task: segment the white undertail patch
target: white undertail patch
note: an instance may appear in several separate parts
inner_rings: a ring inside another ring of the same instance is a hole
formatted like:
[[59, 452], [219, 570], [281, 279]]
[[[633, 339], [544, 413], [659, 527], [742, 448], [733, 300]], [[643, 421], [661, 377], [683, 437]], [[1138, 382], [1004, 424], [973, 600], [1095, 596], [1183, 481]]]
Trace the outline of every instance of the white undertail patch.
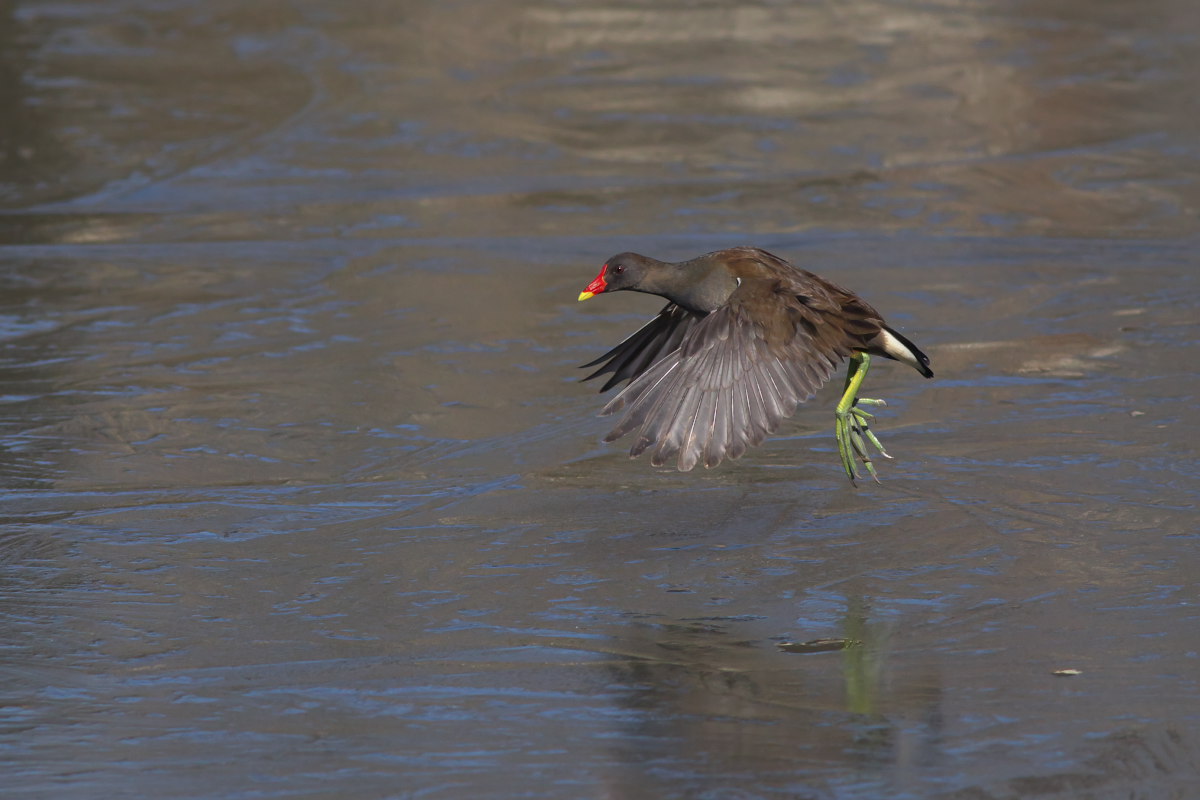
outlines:
[[890, 334], [887, 330], [883, 328], [876, 338], [877, 342], [888, 355], [901, 362], [907, 364], [924, 373], [925, 369], [913, 352], [898, 339]]

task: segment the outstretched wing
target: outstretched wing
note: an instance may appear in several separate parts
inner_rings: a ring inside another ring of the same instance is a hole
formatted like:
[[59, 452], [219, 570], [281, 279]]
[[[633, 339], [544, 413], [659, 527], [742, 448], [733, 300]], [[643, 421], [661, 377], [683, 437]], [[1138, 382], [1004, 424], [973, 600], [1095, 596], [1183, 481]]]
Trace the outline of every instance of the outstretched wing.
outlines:
[[668, 303], [658, 315], [607, 353], [581, 367], [586, 368], [606, 362], [601, 368], [581, 380], [585, 381], [609, 373], [614, 374], [602, 387], [600, 391], [605, 392], [623, 380], [635, 378], [668, 354], [678, 348], [686, 335], [702, 317], [686, 310], [673, 303]]
[[636, 430], [637, 435], [629, 455], [635, 457], [650, 449], [655, 467], [677, 458], [678, 470], [689, 471], [699, 462], [711, 468], [727, 457], [734, 460], [759, 443], [830, 378], [840, 361], [862, 346], [864, 332], [848, 330], [825, 303], [812, 303], [812, 299], [792, 292], [778, 280], [745, 280], [724, 306], [696, 322], [678, 347], [640, 374], [604, 408], [602, 414], [624, 413], [619, 423], [604, 439], [609, 442]]

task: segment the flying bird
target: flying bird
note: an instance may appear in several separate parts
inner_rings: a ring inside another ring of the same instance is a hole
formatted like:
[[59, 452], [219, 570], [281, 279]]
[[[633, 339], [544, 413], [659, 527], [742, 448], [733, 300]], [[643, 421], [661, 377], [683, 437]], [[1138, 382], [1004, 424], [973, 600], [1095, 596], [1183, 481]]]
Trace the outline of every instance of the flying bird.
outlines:
[[735, 459], [759, 443], [830, 379], [844, 359], [849, 362], [843, 395], [835, 408], [835, 433], [843, 468], [852, 482], [859, 477], [856, 460], [878, 481], [868, 446], [891, 459], [869, 426], [873, 416], [861, 407], [886, 405], [882, 400], [857, 397], [874, 355], [901, 361], [931, 379], [930, 359], [913, 343], [888, 325], [875, 309], [851, 291], [757, 247], [737, 247], [713, 252], [675, 264], [628, 252], [613, 256], [579, 296], [581, 302], [602, 293], [627, 290], [659, 295], [669, 300], [656, 317], [615, 347], [582, 368], [601, 366], [584, 380], [611, 373], [601, 393], [628, 379], [629, 383], [603, 408], [601, 415], [621, 414], [619, 422], [605, 438], [607, 443], [634, 432], [631, 458], [650, 450], [652, 465], [662, 466], [673, 460], [681, 472], [701, 463], [712, 468], [726, 458]]

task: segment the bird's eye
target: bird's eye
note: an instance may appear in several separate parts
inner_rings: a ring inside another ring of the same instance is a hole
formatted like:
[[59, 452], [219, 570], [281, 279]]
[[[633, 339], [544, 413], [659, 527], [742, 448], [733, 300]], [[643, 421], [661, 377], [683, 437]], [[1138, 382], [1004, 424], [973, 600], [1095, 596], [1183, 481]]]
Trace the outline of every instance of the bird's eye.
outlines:
[[615, 265], [613, 269], [614, 274], [621, 274], [625, 271], [625, 267], [622, 265]]

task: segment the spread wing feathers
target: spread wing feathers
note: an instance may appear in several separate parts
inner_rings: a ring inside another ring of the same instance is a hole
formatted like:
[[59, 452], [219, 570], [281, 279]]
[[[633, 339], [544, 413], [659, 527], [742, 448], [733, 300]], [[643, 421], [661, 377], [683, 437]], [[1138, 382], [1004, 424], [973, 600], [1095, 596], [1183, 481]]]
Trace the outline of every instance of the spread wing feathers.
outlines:
[[614, 373], [599, 391], [604, 392], [624, 380], [635, 378], [666, 355], [679, 347], [684, 337], [702, 317], [669, 302], [656, 316], [641, 328], [605, 354], [581, 367], [586, 368], [606, 362], [601, 368], [581, 380], [585, 381], [607, 373]]
[[[719, 309], [696, 323], [678, 348], [639, 375], [604, 408], [602, 415], [624, 412], [620, 422], [604, 439], [609, 442], [636, 430], [631, 458], [651, 450], [651, 463], [658, 467], [676, 458], [679, 471], [690, 471], [698, 462], [712, 468], [726, 458], [737, 459], [773, 431], [828, 380], [842, 359], [861, 347], [861, 338], [838, 325], [826, 314], [805, 305], [803, 297], [780, 292], [778, 285], [752, 298], [744, 285]], [[746, 307], [745, 300], [757, 300], [753, 321]]]

